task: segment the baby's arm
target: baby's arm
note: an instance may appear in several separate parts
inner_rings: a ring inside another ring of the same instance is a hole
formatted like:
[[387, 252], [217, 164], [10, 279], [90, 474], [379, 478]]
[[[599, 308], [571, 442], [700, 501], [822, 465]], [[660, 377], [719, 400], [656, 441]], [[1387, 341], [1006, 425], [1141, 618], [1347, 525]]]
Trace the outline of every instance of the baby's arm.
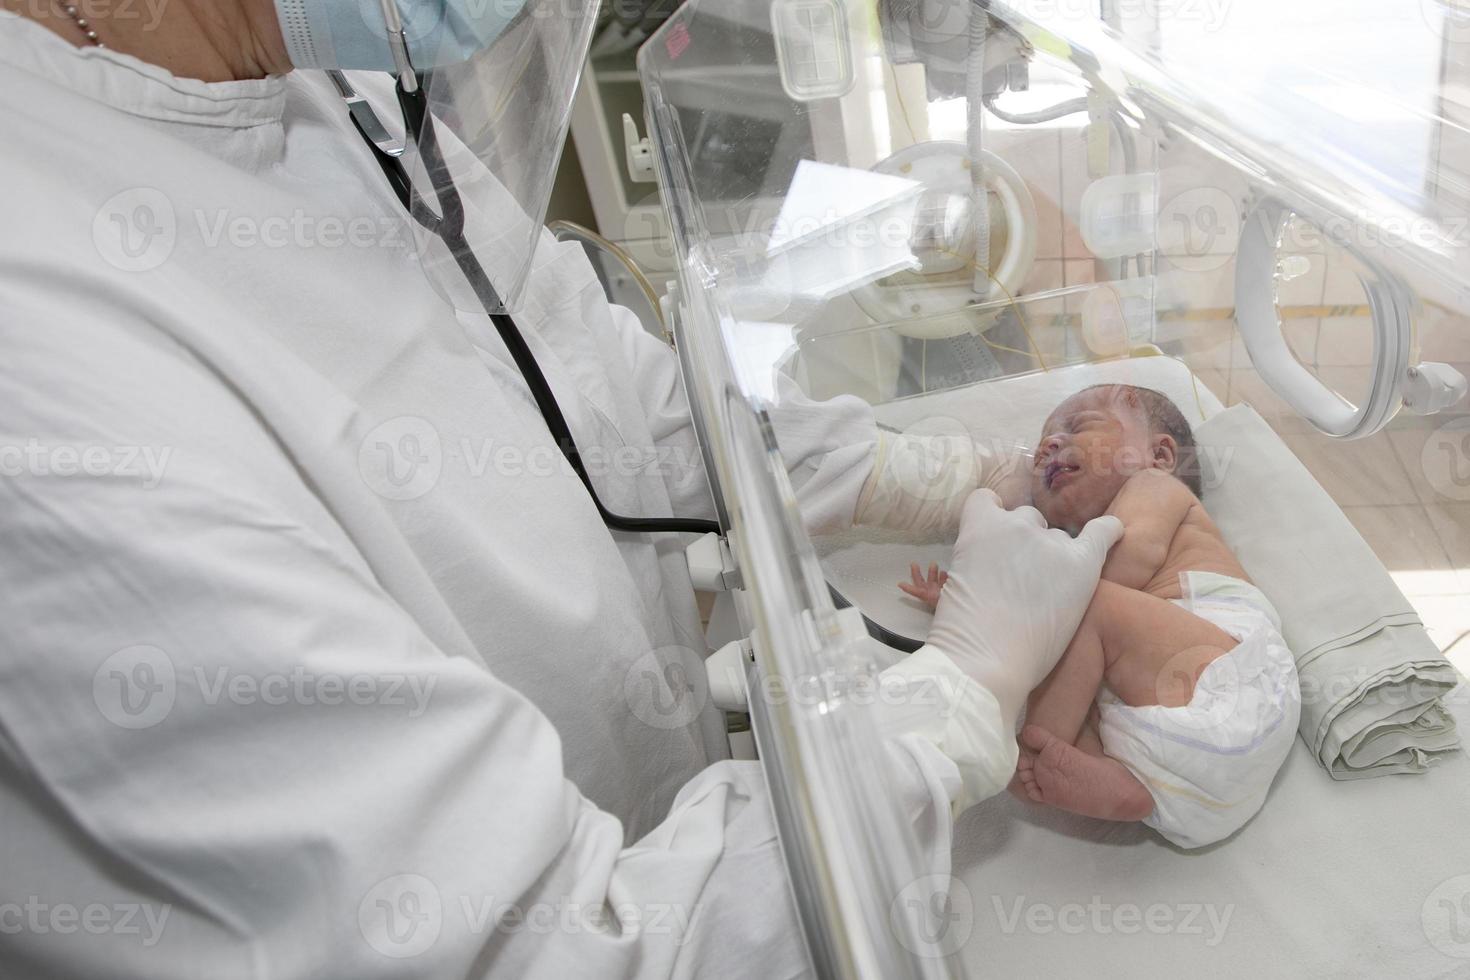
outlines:
[[1102, 571], [1101, 579], [1135, 589], [1141, 589], [1148, 585], [1167, 559], [1171, 542], [1197, 499], [1182, 482], [1168, 473], [1152, 469], [1139, 472], [1129, 479], [1107, 510], [1107, 514], [1118, 517], [1124, 525], [1124, 536], [1112, 549]]

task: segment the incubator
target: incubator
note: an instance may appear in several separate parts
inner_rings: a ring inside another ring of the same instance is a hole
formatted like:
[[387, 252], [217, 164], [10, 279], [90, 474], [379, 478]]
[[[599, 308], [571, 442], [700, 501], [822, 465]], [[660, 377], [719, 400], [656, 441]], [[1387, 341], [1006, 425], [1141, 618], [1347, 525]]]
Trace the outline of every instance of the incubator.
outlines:
[[[697, 582], [719, 592], [711, 691], [722, 706], [749, 716], [770, 783], [812, 962], [821, 975], [903, 977], [1074, 972], [1147, 975], [1212, 965], [1274, 973], [1289, 944], [1320, 975], [1380, 966], [1394, 975], [1448, 974], [1467, 966], [1470, 850], [1451, 817], [1470, 803], [1470, 773], [1453, 728], [1463, 691], [1420, 614], [1470, 608], [1470, 248], [1470, 17], [1436, 1], [1279, 4], [1265, 0], [1094, 5], [1038, 0], [688, 0], [640, 50], [650, 147], [674, 242], [677, 274], [665, 302], [726, 534], [690, 551]], [[1238, 837], [1201, 855], [1172, 851], [1135, 827], [1101, 830], [998, 798], [960, 820], [953, 878], [931, 883], [874, 760], [881, 749], [871, 680], [928, 621], [893, 585], [910, 559], [943, 561], [948, 543], [875, 531], [811, 534], [791, 487], [768, 415], [787, 396], [864, 398], [884, 426], [1029, 447], [1053, 404], [1094, 381], [1126, 381], [1163, 390], [1235, 463], [1204, 499], [1236, 547], [1259, 554], [1257, 580], [1301, 597], [1297, 619], [1329, 637], [1354, 631], [1343, 610], [1381, 609], [1368, 632], [1322, 645], [1319, 666], [1370, 635], [1429, 678], [1388, 745], [1369, 722], [1337, 735], [1364, 708], [1363, 685], [1326, 699], [1316, 740], [1304, 732], [1262, 815]], [[1197, 941], [1184, 922], [1188, 905], [1235, 923]], [[1124, 928], [1119, 908], [1150, 915], [1157, 904], [1173, 929]], [[1069, 931], [1066, 909], [1111, 908]], [[1316, 550], [1274, 560], [1295, 535]], [[1392, 829], [1406, 810], [1429, 815], [1418, 827]]]

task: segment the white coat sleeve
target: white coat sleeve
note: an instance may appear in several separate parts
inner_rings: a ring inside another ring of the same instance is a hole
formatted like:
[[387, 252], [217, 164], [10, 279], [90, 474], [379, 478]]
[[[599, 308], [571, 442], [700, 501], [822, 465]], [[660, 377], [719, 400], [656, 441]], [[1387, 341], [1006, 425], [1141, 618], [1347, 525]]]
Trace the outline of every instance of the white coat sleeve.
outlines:
[[[880, 437], [871, 408], [860, 399], [848, 396], [818, 403], [803, 397], [787, 384], [769, 415], [808, 529], [815, 533], [851, 526], [855, 508], [871, 470]], [[610, 307], [622, 351], [631, 369], [632, 382], [656, 445], [675, 465], [664, 470], [676, 516], [713, 518], [714, 512], [707, 479], [675, 353], [663, 341], [647, 332], [633, 312], [615, 305]]]
[[[850, 526], [856, 504], [872, 467], [879, 436], [871, 408], [859, 398], [849, 396], [818, 403], [805, 398], [788, 385], [769, 414], [805, 523], [813, 533]], [[675, 467], [667, 481], [677, 517], [714, 517], [707, 479], [675, 353], [665, 342], [646, 331], [633, 312], [615, 305], [611, 309], [623, 353], [630, 366], [633, 383], [656, 446], [674, 461]]]

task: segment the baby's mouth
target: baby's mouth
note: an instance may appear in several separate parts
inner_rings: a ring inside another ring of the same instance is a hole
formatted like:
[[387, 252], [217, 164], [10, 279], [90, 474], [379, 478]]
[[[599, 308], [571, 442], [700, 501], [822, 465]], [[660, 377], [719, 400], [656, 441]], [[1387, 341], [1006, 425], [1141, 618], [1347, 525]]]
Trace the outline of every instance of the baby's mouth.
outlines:
[[1080, 466], [1055, 460], [1045, 466], [1044, 477], [1044, 482], [1047, 489], [1051, 490], [1055, 489], [1057, 483], [1065, 480], [1072, 474], [1080, 471]]

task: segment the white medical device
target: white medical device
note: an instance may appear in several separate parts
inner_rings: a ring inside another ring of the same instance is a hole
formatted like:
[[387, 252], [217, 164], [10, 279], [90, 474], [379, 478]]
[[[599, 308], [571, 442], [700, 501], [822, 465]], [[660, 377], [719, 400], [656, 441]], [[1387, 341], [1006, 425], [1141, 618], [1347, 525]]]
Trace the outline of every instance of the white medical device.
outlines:
[[[977, 405], [1015, 420], [1007, 438], [1033, 440], [1048, 404], [1092, 378], [1139, 378], [1166, 388], [1197, 422], [1243, 400], [1320, 448], [1313, 467], [1383, 430], [1398, 413], [1464, 413], [1470, 328], [1469, 167], [1447, 149], [1470, 143], [1443, 103], [1470, 80], [1458, 38], [1470, 28], [1433, 4], [1237, 2], [1220, 16], [1158, 18], [1156, 4], [1097, 18], [1076, 5], [997, 0], [688, 0], [640, 50], [649, 149], [670, 223], [678, 276], [664, 299], [726, 535], [690, 552], [700, 585], [722, 591], [713, 620], [727, 644], [713, 660], [711, 692], [723, 708], [748, 709], [769, 780], [813, 965], [821, 975], [925, 978], [985, 974], [991, 963], [1037, 956], [1024, 935], [949, 943], [946, 922], [995, 918], [986, 889], [1025, 900], [1024, 883], [985, 878], [986, 854], [1007, 865], [1005, 844], [989, 839], [967, 887], [968, 912], [948, 893], [916, 917], [905, 908], [918, 875], [916, 849], [870, 761], [882, 749], [862, 683], [897, 655], [872, 639], [856, 612], [833, 605], [819, 551], [806, 531], [766, 415], [784, 382], [815, 398], [857, 394], [895, 427], [938, 413], [964, 422]], [[1154, 866], [1160, 895], [1208, 867], [1238, 884], [1243, 874], [1223, 849], [1187, 867], [1140, 836], [1108, 851], [1069, 827], [989, 810], [1045, 849], [1050, 840], [1072, 857], [1053, 876]], [[1335, 784], [1309, 760], [1291, 760], [1283, 777], [1323, 822], [1356, 791], [1364, 809], [1341, 825], [1347, 839], [1392, 809], [1380, 780]], [[1458, 758], [1456, 774], [1401, 777], [1429, 811], [1470, 806], [1470, 765]], [[1470, 874], [1470, 852], [1455, 865], [1424, 854], [1399, 860], [1407, 894], [1429, 893], [1448, 873]], [[1322, 945], [1358, 956], [1392, 945], [1369, 937], [1421, 913], [1418, 906], [1379, 925], [1352, 919]], [[746, 698], [741, 681], [753, 689], [774, 679], [814, 697]], [[1238, 973], [1269, 966], [1270, 944], [1245, 943]], [[1172, 948], [1152, 965], [1198, 972], [1198, 962]], [[1296, 841], [1303, 863], [1352, 866]], [[1110, 946], [1077, 955], [1098, 975]], [[1437, 957], [1443, 948], [1431, 937], [1411, 955]], [[1262, 827], [1290, 820], [1267, 805]], [[1039, 883], [1066, 895], [1066, 879]]]

